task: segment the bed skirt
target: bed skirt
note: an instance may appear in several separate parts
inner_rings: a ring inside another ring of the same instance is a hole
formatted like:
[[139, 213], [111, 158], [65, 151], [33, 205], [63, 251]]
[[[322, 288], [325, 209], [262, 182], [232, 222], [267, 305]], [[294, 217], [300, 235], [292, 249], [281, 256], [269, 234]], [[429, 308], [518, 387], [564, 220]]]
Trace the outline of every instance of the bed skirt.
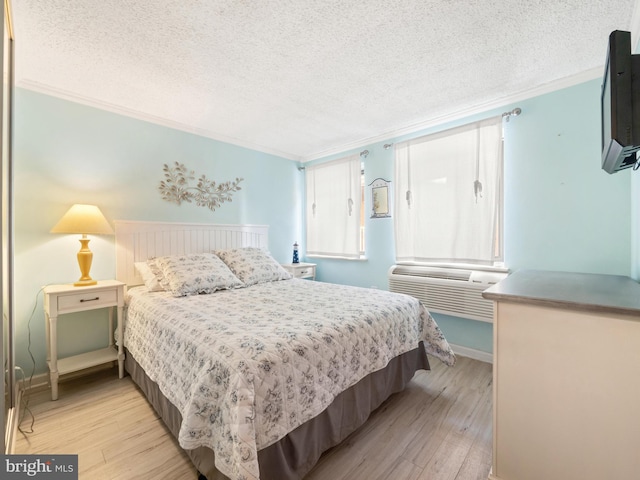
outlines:
[[[420, 342], [419, 347], [391, 360], [385, 368], [369, 375], [350, 388], [338, 395], [330, 406], [319, 415], [297, 428], [282, 439], [258, 452], [258, 458], [261, 480], [299, 480], [311, 470], [325, 451], [338, 444], [363, 424], [372, 412], [382, 404], [389, 396], [402, 390], [419, 369], [430, 370], [424, 344]], [[125, 366], [134, 381], [141, 389], [150, 403], [177, 439], [182, 419], [180, 412], [161, 393], [155, 382], [151, 381], [130, 353], [126, 351]], [[213, 451], [205, 446], [192, 450], [185, 450], [198, 470], [209, 480], [229, 480], [215, 468]]]

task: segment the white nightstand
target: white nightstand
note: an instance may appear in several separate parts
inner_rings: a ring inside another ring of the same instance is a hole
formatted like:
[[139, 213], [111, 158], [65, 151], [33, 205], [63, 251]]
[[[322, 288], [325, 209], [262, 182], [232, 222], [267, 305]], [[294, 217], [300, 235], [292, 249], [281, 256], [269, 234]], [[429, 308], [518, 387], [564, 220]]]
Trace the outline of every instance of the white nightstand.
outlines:
[[[124, 378], [124, 354], [122, 342], [123, 326], [123, 313], [125, 290], [125, 284], [116, 280], [99, 281], [96, 285], [84, 287], [76, 287], [71, 284], [57, 285], [51, 285], [44, 288], [44, 307], [46, 327], [47, 361], [50, 370], [51, 390], [52, 400], [56, 400], [58, 396], [58, 376], [118, 360], [119, 367], [119, 377]], [[58, 316], [63, 314], [93, 310], [100, 308], [109, 308], [109, 333], [108, 346], [102, 349], [64, 358], [58, 360], [57, 347], [57, 324]], [[113, 320], [113, 308], [116, 307], [118, 345], [116, 350], [114, 339]]]
[[316, 264], [310, 263], [294, 263], [282, 264], [282, 267], [290, 273], [296, 278], [310, 278], [315, 280], [316, 270]]

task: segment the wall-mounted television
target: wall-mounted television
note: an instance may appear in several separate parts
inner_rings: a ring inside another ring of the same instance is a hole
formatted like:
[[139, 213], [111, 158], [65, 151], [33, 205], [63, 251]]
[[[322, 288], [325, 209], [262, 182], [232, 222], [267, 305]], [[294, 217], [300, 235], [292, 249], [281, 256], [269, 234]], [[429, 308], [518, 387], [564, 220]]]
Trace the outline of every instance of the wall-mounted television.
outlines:
[[636, 153], [640, 148], [640, 76], [640, 55], [632, 55], [631, 50], [631, 36], [630, 32], [616, 30], [610, 34], [601, 95], [601, 107], [602, 169], [611, 174], [637, 165]]

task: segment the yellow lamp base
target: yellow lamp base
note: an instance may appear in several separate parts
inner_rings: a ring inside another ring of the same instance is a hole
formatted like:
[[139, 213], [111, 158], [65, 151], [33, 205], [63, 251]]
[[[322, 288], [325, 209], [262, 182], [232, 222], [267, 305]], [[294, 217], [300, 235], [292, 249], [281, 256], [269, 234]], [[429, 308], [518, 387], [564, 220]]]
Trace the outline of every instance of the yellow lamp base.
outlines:
[[89, 274], [92, 261], [93, 255], [88, 246], [89, 240], [84, 234], [82, 239], [80, 239], [81, 248], [77, 255], [78, 264], [82, 275], [78, 281], [74, 283], [74, 286], [85, 286], [96, 285], [97, 281], [92, 279]]

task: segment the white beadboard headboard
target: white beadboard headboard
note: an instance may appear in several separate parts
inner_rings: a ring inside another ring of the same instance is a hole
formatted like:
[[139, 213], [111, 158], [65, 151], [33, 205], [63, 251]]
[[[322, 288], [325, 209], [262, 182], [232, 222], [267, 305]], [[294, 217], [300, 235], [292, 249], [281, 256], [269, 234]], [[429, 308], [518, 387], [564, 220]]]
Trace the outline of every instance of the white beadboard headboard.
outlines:
[[135, 270], [134, 263], [145, 261], [149, 258], [159, 256], [209, 252], [215, 249], [223, 249], [243, 247], [256, 247], [268, 249], [268, 225], [227, 225], [184, 223], [170, 223], [139, 221], [131, 221], [115, 220], [116, 249], [116, 278], [130, 286], [142, 284], [142, 280]]

